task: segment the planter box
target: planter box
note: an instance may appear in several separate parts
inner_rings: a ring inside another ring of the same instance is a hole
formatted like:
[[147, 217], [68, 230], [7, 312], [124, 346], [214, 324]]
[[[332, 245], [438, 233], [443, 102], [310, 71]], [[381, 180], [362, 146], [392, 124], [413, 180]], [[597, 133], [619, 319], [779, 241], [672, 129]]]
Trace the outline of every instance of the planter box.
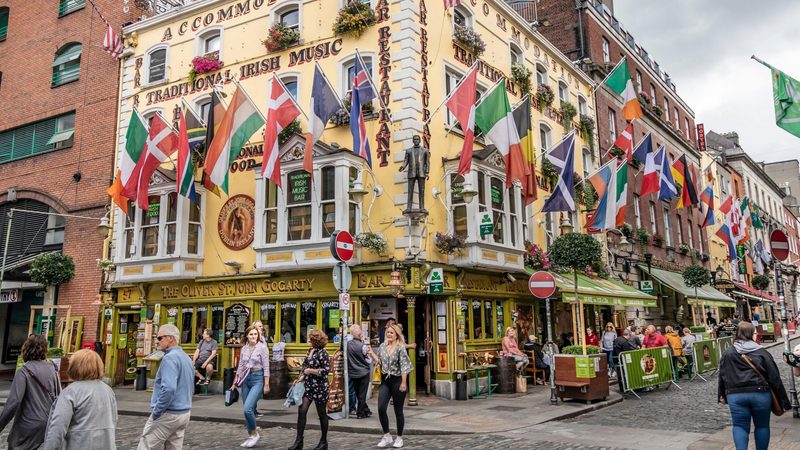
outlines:
[[[588, 403], [594, 400], [605, 400], [609, 394], [608, 362], [606, 354], [596, 354], [592, 355], [555, 355], [555, 382], [557, 389], [558, 397], [563, 400], [564, 398], [583, 400]], [[589, 358], [589, 370], [595, 375], [590, 378], [578, 377], [578, 366], [577, 362], [579, 358]]]

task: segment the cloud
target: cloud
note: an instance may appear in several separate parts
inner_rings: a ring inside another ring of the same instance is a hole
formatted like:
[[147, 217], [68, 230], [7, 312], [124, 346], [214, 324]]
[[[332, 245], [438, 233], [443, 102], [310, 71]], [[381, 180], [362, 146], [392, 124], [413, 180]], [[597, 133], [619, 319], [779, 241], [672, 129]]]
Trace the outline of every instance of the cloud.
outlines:
[[704, 123], [707, 131], [738, 131], [742, 147], [757, 161], [772, 161], [800, 158], [800, 139], [775, 126], [770, 71], [750, 58], [753, 54], [800, 80], [800, 61], [794, 48], [797, 36], [796, 18], [800, 16], [800, 2], [790, 0], [755, 2], [744, 0], [715, 1], [701, 0], [615, 0], [615, 15], [624, 26], [672, 78], [680, 95], [694, 111], [697, 123]]

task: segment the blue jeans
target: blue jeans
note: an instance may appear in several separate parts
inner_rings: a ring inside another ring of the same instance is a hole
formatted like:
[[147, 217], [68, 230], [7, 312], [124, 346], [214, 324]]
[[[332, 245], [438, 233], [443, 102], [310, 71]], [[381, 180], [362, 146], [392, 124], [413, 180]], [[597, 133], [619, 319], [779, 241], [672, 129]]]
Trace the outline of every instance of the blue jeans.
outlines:
[[262, 370], [250, 373], [241, 385], [241, 395], [246, 423], [248, 433], [253, 433], [256, 429], [256, 422], [255, 411], [258, 400], [262, 397], [264, 386], [264, 374]]
[[352, 378], [349, 378], [348, 383], [348, 392], [349, 408], [350, 412], [356, 412], [357, 401], [356, 397], [355, 386]]
[[733, 437], [734, 443], [737, 450], [746, 450], [748, 446], [751, 418], [755, 427], [754, 435], [756, 450], [767, 450], [769, 446], [770, 434], [771, 396], [769, 392], [742, 392], [727, 395], [727, 401], [731, 412]]
[[613, 350], [603, 350], [603, 351], [607, 356], [607, 362], [609, 371], [614, 371], [615, 369], [615, 356]]

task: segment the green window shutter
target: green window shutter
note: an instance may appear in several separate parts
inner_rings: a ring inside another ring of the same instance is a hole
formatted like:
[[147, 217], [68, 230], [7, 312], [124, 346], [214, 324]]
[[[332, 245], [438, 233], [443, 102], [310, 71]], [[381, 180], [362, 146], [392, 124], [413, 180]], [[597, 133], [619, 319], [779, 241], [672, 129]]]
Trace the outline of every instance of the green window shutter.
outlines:
[[80, 61], [82, 50], [82, 45], [74, 43], [68, 44], [61, 48], [57, 54], [57, 56], [52, 64], [53, 70], [51, 85], [54, 87], [78, 79], [80, 75]]
[[85, 5], [85, 0], [60, 0], [59, 5], [59, 16], [63, 16], [83, 8]]
[[57, 119], [65, 116], [59, 116], [6, 131], [0, 133], [0, 164], [53, 150], [57, 148], [65, 148], [71, 146], [72, 135], [75, 130], [64, 130], [56, 133]]
[[13, 131], [8, 131], [0, 133], [0, 164], [10, 161], [12, 158]]
[[35, 127], [30, 125], [18, 128], [14, 131], [13, 154], [14, 159], [24, 158], [33, 154], [33, 148], [35, 131]]
[[34, 154], [48, 151], [54, 148], [54, 146], [49, 144], [50, 139], [54, 136], [55, 132], [56, 122], [56, 118], [52, 118], [34, 124], [35, 130]]
[[0, 10], [0, 41], [5, 40], [7, 36], [8, 26], [9, 8], [3, 6]]

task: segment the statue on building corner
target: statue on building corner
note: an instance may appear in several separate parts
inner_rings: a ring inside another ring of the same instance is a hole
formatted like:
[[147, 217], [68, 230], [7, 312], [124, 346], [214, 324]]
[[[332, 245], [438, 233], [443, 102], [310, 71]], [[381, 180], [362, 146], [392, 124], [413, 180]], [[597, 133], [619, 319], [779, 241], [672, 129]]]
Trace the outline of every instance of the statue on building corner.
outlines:
[[[412, 137], [413, 146], [406, 150], [404, 161], [399, 169], [400, 173], [407, 169], [407, 177], [408, 189], [407, 206], [404, 214], [414, 213], [423, 215], [427, 212], [424, 206], [425, 181], [429, 178], [430, 160], [430, 153], [428, 149], [421, 145], [421, 139], [418, 134]], [[413, 196], [415, 182], [418, 190], [418, 209], [413, 209]]]

